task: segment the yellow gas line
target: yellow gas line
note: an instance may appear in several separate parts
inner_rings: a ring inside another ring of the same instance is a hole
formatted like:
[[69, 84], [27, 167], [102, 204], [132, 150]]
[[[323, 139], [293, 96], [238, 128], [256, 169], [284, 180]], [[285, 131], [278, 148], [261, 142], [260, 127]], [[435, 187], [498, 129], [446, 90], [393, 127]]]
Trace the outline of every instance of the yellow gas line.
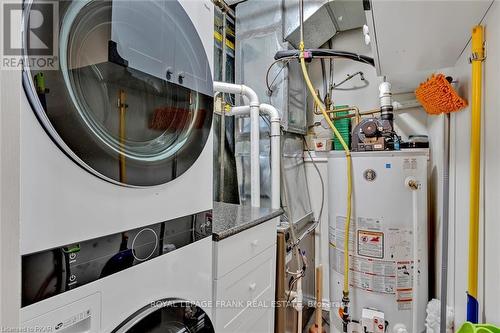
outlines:
[[[484, 50], [484, 34], [483, 27], [479, 25], [473, 28], [472, 35], [472, 55], [471, 59], [472, 67], [472, 92], [471, 115], [471, 142], [470, 165], [470, 212], [469, 235], [469, 245], [468, 258], [469, 262], [468, 273], [468, 295], [473, 298], [477, 303], [478, 275], [479, 210], [480, 184], [480, 169], [481, 147], [481, 115], [482, 93], [482, 63], [485, 57]], [[477, 308], [471, 312], [476, 312], [477, 319]]]
[[345, 227], [344, 248], [344, 280], [343, 293], [344, 297], [348, 297], [349, 293], [349, 243], [350, 227], [352, 207], [351, 203], [352, 193], [352, 169], [350, 149], [331, 120], [322, 102], [317, 95], [308, 73], [304, 57], [304, 43], [301, 41], [300, 48], [300, 61], [304, 79], [309, 90], [321, 112], [325, 119], [344, 149], [346, 157], [347, 169], [347, 207]]

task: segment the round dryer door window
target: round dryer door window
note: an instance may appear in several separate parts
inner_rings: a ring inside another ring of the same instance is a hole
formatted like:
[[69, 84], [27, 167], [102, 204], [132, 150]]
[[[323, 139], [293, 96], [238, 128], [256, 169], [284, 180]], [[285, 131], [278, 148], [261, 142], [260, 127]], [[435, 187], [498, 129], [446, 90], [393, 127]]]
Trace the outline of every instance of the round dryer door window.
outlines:
[[168, 299], [154, 302], [135, 313], [131, 316], [117, 328], [112, 332], [115, 333], [211, 333], [215, 332], [212, 324], [207, 314], [200, 308], [189, 302]]
[[[88, 171], [108, 181], [127, 186], [145, 187], [167, 183], [182, 174], [193, 165], [203, 150], [210, 134], [212, 118], [213, 96], [211, 70], [206, 50], [196, 28], [180, 3], [174, 0], [128, 1], [81, 0], [53, 2], [53, 6], [47, 6], [47, 1], [33, 0], [25, 5], [24, 18], [25, 30], [23, 51], [24, 59], [23, 84], [33, 110], [50, 137], [68, 156]], [[53, 62], [40, 67], [40, 45], [46, 41], [54, 41]], [[41, 20], [49, 18], [55, 21], [53, 25], [40, 25]]]

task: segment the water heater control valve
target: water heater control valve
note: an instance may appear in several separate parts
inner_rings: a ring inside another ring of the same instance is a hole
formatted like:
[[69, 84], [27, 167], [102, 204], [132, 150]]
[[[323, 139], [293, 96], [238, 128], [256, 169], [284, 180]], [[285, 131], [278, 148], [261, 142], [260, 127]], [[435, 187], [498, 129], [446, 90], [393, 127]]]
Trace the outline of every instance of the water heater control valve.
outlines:
[[420, 188], [420, 184], [417, 179], [416, 179], [413, 177], [408, 177], [405, 179], [405, 183], [406, 187], [410, 189], [411, 190], [417, 190]]
[[362, 310], [362, 318], [361, 322], [364, 332], [371, 333], [385, 333], [385, 324], [384, 313], [380, 311], [372, 309], [366, 308]]

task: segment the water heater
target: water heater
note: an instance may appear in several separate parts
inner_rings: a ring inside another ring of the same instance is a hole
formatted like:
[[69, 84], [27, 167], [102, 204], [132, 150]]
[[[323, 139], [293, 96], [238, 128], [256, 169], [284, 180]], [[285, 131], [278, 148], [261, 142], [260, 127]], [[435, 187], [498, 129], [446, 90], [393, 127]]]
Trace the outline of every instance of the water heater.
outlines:
[[[349, 332], [398, 332], [419, 333], [425, 330], [425, 312], [428, 296], [428, 249], [427, 226], [427, 187], [428, 149], [416, 149], [412, 150], [369, 152], [352, 152], [353, 206], [349, 239], [349, 269], [350, 303], [349, 311], [352, 322], [348, 326]], [[346, 160], [344, 152], [328, 152], [329, 192], [329, 246], [331, 318], [333, 332], [342, 332], [342, 321], [337, 310], [341, 304], [344, 276], [344, 247], [346, 215]]]

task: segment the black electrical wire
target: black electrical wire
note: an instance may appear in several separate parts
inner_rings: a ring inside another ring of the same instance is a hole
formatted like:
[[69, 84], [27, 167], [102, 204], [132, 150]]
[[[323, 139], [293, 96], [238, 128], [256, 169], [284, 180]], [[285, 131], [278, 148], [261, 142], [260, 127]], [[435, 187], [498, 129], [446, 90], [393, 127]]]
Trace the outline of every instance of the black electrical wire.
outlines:
[[[290, 60], [294, 59], [294, 57], [290, 57], [290, 58], [285, 57], [283, 58], [277, 59], [269, 66], [267, 70], [265, 79], [266, 83], [266, 86], [268, 90], [269, 95], [272, 95], [273, 89], [272, 91], [272, 86], [276, 80], [279, 75], [286, 66]], [[280, 63], [278, 62], [283, 62], [284, 64], [275, 76], [272, 82], [270, 84], [269, 81], [269, 75], [272, 68], [275, 64]]]
[[[311, 54], [312, 58], [317, 57], [337, 57], [344, 58], [371, 65], [371, 66], [375, 66], [374, 58], [366, 56], [346, 51], [339, 51], [328, 49], [308, 49], [304, 51]], [[300, 50], [281, 50], [283, 51], [278, 51], [274, 57], [275, 60], [280, 60], [284, 58], [299, 58], [300, 54]]]
[[[319, 177], [321, 184], [321, 197], [322, 197], [321, 201], [321, 205], [317, 220], [318, 225], [319, 224], [321, 220], [323, 212], [324, 207], [325, 191], [325, 186], [323, 178], [319, 169], [313, 157], [312, 156], [311, 151], [309, 147], [305, 138], [306, 137], [302, 137], [306, 150], [311, 161]], [[317, 226], [315, 224], [314, 228], [310, 228], [314, 230]]]
[[[331, 98], [333, 91], [332, 86], [333, 88], [334, 82], [334, 63], [333, 58], [330, 58], [329, 63], [329, 71], [330, 73], [328, 85], [328, 93], [330, 94], [330, 98]], [[330, 49], [333, 49], [333, 39], [330, 39], [329, 44]]]
[[321, 69], [323, 84], [323, 98], [326, 98], [328, 91], [328, 85], [326, 71], [326, 65], [325, 59], [321, 59]]

